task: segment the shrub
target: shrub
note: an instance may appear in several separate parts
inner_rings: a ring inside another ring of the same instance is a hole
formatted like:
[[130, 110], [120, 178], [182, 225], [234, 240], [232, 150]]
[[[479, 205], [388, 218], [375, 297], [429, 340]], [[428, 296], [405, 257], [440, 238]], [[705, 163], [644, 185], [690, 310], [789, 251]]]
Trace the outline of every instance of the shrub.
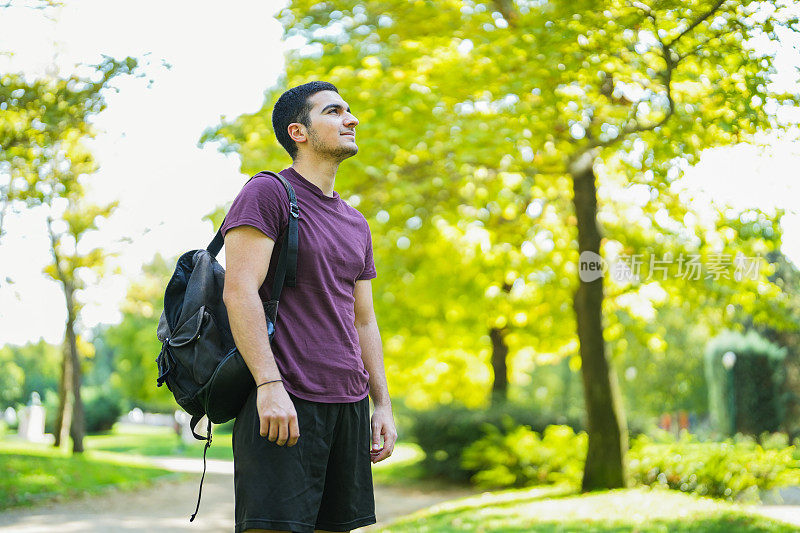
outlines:
[[[781, 391], [785, 376], [783, 362], [787, 350], [776, 345], [751, 330], [744, 335], [735, 332], [725, 331], [709, 342], [705, 355], [705, 370], [709, 387], [709, 405], [713, 424], [719, 432], [730, 435], [740, 432], [752, 435], [777, 431], [783, 423], [786, 403], [785, 395]], [[730, 375], [722, 364], [723, 356], [728, 351], [735, 353], [736, 359]]]
[[587, 446], [586, 433], [576, 434], [570, 426], [547, 426], [542, 437], [527, 426], [519, 426], [505, 435], [496, 428], [489, 426], [487, 435], [464, 450], [462, 458], [462, 466], [467, 470], [476, 472], [471, 478], [472, 483], [482, 487], [491, 488], [544, 484], [567, 483], [578, 485], [581, 481]]
[[[119, 392], [108, 387], [97, 387], [91, 386], [82, 388], [82, 395], [87, 433], [97, 433], [110, 430], [124, 411], [124, 401]], [[46, 391], [43, 403], [46, 415], [45, 433], [54, 433], [59, 406], [58, 394], [53, 391]]]
[[461, 461], [463, 452], [472, 444], [482, 439], [493, 427], [502, 434], [508, 434], [519, 426], [527, 426], [533, 430], [541, 432], [555, 421], [571, 426], [576, 429], [582, 429], [579, 421], [567, 421], [535, 411], [529, 407], [510, 404], [502, 404], [487, 410], [472, 410], [458, 406], [443, 406], [432, 410], [415, 413], [411, 429], [412, 436], [426, 454], [422, 464], [424, 470], [431, 477], [438, 477], [460, 482], [467, 482], [475, 472], [463, 468]]
[[795, 446], [765, 449], [751, 439], [727, 440], [723, 442], [700, 442], [687, 433], [678, 440], [664, 443], [657, 443], [645, 436], [640, 436], [635, 439], [629, 453], [629, 472], [635, 483], [653, 486], [658, 485], [685, 492], [693, 492], [701, 495], [732, 500], [757, 500], [759, 491], [800, 483], [800, 461], [793, 457]]
[[96, 433], [110, 430], [123, 412], [123, 401], [120, 395], [117, 391], [105, 388], [89, 387], [83, 390], [84, 409], [86, 420], [86, 429], [87, 433]]

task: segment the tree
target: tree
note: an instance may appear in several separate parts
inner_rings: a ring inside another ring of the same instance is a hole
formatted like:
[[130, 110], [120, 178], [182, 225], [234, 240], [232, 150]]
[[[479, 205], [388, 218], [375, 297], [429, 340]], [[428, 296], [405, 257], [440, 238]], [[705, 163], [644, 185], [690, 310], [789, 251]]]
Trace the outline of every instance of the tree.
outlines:
[[117, 204], [98, 206], [86, 203], [83, 177], [96, 169], [95, 161], [81, 142], [95, 134], [89, 118], [106, 107], [102, 92], [116, 75], [133, 72], [137, 64], [135, 59], [127, 58], [121, 62], [107, 57], [102, 63], [92, 66], [94, 74], [86, 78], [75, 75], [63, 79], [53, 78], [29, 80], [22, 74], [4, 74], [0, 80], [0, 95], [4, 108], [3, 126], [0, 130], [0, 178], [0, 239], [3, 231], [3, 218], [12, 210], [25, 208], [44, 211], [52, 261], [44, 272], [62, 285], [67, 312], [62, 370], [59, 388], [60, 404], [56, 427], [56, 446], [62, 446], [68, 432], [73, 440], [73, 452], [82, 452], [85, 424], [80, 393], [81, 371], [79, 347], [84, 346], [77, 332], [80, 308], [78, 293], [85, 285], [84, 274], [102, 267], [105, 254], [101, 248], [85, 250], [82, 238], [97, 227], [98, 218], [108, 217]]
[[[745, 243], [735, 242], [737, 222], [720, 219], [716, 230], [683, 224], [690, 211], [670, 188], [686, 164], [694, 163], [704, 148], [746, 141], [758, 130], [780, 127], [768, 111], [773, 106], [800, 101], [796, 94], [777, 94], [768, 87], [774, 57], [767, 51], [752, 50], [749, 40], [760, 36], [776, 42], [779, 30], [796, 31], [797, 19], [786, 16], [779, 2], [663, 2], [653, 6], [640, 2], [592, 2], [462, 1], [434, 2], [296, 0], [280, 15], [288, 38], [299, 45], [289, 56], [282, 86], [268, 93], [264, 108], [207, 132], [203, 138], [227, 141], [222, 150], [239, 152], [247, 174], [286, 161], [280, 147], [269, 140], [269, 110], [282, 87], [321, 78], [336, 83], [361, 120], [359, 143], [363, 154], [351, 161], [337, 184], [379, 225], [375, 243], [377, 264], [391, 265], [413, 300], [381, 284], [375, 292], [395, 295], [390, 304], [377, 309], [398, 332], [387, 339], [387, 359], [391, 375], [394, 355], [423, 353], [421, 368], [439, 366], [426, 355], [413, 328], [443, 306], [442, 280], [448, 277], [469, 303], [461, 307], [458, 299], [444, 312], [467, 310], [464, 326], [481, 321], [488, 338], [496, 326], [495, 354], [503, 350], [505, 326], [519, 315], [517, 337], [531, 339], [538, 352], [580, 356], [589, 440], [583, 487], [587, 490], [624, 486], [625, 425], [604, 335], [624, 294], [644, 294], [646, 285], [637, 281], [606, 285], [603, 276], [587, 282], [575, 276], [580, 253], [684, 252], [697, 254], [700, 266], [708, 268], [718, 255], [751, 250], [763, 254], [779, 246], [780, 236], [770, 223]], [[671, 298], [693, 298], [718, 305], [705, 312], [725, 315], [728, 304], [740, 303], [765, 322], [789, 323], [780, 292], [762, 273], [754, 280], [699, 279], [659, 283]], [[606, 193], [636, 186], [647, 192], [648, 201], [632, 216], [617, 211], [618, 202]], [[436, 247], [458, 251], [437, 267], [420, 255], [442, 258]], [[445, 364], [441, 372], [452, 380], [453, 368]], [[748, 297], [759, 286], [763, 299]], [[767, 310], [777, 305], [781, 311], [770, 316]], [[427, 323], [416, 331], [438, 327]]]
[[[777, 329], [764, 324], [756, 328], [752, 316], [742, 314], [739, 321], [745, 330], [754, 329], [770, 341], [787, 349], [785, 363], [786, 369], [785, 392], [786, 398], [786, 413], [783, 430], [787, 432], [792, 439], [800, 435], [800, 326], [795, 319], [794, 326]], [[785, 256], [777, 251], [769, 254], [770, 263], [775, 265], [774, 271], [771, 275], [772, 280], [780, 286], [782, 291], [789, 299], [788, 305], [793, 311], [795, 317], [800, 316], [800, 270]]]
[[0, 407], [12, 406], [17, 407], [25, 405], [29, 402], [33, 392], [37, 392], [44, 399], [49, 391], [55, 391], [58, 381], [60, 362], [63, 358], [62, 353], [58, 346], [50, 345], [41, 339], [37, 342], [19, 346], [6, 345], [0, 348], [0, 367], [2, 371], [0, 382]]
[[45, 273], [61, 285], [64, 293], [67, 316], [65, 331], [64, 356], [59, 387], [59, 411], [56, 421], [55, 447], [59, 447], [65, 441], [68, 433], [73, 443], [73, 452], [82, 453], [86, 424], [81, 393], [82, 375], [80, 346], [89, 347], [88, 343], [82, 342], [77, 332], [77, 322], [82, 304], [78, 301], [77, 292], [84, 288], [86, 283], [81, 272], [89, 269], [101, 272], [107, 254], [100, 246], [87, 252], [79, 250], [86, 233], [97, 230], [97, 219], [107, 218], [116, 207], [116, 203], [101, 206], [87, 205], [80, 199], [82, 193], [74, 191], [67, 198], [67, 209], [60, 214], [61, 230], [50, 215], [47, 220], [47, 228], [51, 245], [52, 263], [45, 268]]
[[141, 276], [132, 282], [121, 307], [122, 319], [119, 324], [107, 327], [103, 333], [103, 343], [113, 354], [115, 370], [111, 381], [125, 396], [140, 407], [159, 410], [174, 409], [175, 402], [169, 390], [164, 387], [154, 387], [158, 376], [155, 359], [162, 347], [155, 334], [163, 305], [164, 291], [172, 272], [175, 261], [167, 261], [157, 254], [150, 263], [143, 265]]

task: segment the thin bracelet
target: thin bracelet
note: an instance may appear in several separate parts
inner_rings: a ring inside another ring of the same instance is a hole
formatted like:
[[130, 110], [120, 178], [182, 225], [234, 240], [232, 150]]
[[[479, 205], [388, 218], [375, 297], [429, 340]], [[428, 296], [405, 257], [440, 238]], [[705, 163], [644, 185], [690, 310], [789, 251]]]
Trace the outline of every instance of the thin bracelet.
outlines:
[[258, 388], [264, 385], [277, 382], [281, 382], [284, 380], [280, 379], [274, 379], [276, 380], [267, 381], [257, 385], [257, 389]]

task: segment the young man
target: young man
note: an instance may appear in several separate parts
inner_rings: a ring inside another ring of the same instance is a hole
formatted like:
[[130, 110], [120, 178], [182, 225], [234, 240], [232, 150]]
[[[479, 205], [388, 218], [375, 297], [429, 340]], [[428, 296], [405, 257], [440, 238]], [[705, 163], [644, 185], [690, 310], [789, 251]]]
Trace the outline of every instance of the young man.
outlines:
[[[345, 531], [375, 523], [371, 465], [390, 456], [397, 436], [386, 382], [379, 331], [373, 309], [371, 281], [375, 276], [370, 229], [362, 214], [345, 203], [333, 189], [339, 163], [357, 153], [355, 130], [358, 121], [333, 85], [325, 82], [311, 82], [286, 91], [275, 104], [272, 120], [277, 138], [294, 162], [281, 173], [294, 187], [301, 214], [299, 221], [299, 246], [296, 286], [283, 288], [275, 337], [270, 347], [262, 301], [267, 301], [275, 269], [269, 269], [270, 257], [279, 255], [279, 237], [288, 224], [289, 204], [285, 189], [277, 179], [263, 175], [249, 181], [235, 200], [224, 223], [226, 269], [224, 296], [235, 341], [257, 384], [236, 420], [233, 435], [236, 531]], [[374, 412], [370, 422], [368, 393], [373, 398]]]

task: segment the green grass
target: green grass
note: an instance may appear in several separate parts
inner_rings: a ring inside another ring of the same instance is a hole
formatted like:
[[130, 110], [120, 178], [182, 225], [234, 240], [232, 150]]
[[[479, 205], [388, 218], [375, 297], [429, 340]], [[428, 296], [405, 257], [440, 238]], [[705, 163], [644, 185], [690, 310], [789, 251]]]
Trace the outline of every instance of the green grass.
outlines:
[[424, 472], [420, 464], [425, 454], [419, 446], [413, 443], [397, 443], [391, 457], [372, 466], [373, 482], [384, 485], [407, 485], [411, 483], [425, 483]]
[[[85, 446], [87, 450], [91, 450], [147, 456], [163, 456], [202, 457], [205, 442], [197, 440], [190, 443], [184, 443], [171, 428], [160, 426], [148, 426], [117, 423], [110, 433], [105, 434], [88, 436], [85, 440]], [[232, 460], [231, 434], [214, 431], [212, 438], [212, 444], [208, 451], [207, 458]]]
[[601, 533], [635, 532], [639, 533], [694, 532], [728, 533], [733, 532], [797, 532], [796, 527], [748, 512], [742, 508], [710, 499], [697, 497], [673, 491], [642, 488], [611, 491], [582, 495], [575, 495], [570, 488], [549, 487], [488, 493], [479, 496], [442, 504], [420, 511], [379, 530], [386, 533], [415, 532], [556, 532], [561, 533], [590, 531]]
[[[411, 515], [380, 530], [386, 532], [559, 532], [695, 532], [796, 532], [795, 527], [749, 512], [743, 507], [673, 491], [643, 488], [577, 495], [573, 487], [553, 486], [496, 492], [438, 505]], [[109, 434], [88, 436], [85, 441], [87, 452], [82, 456], [70, 456], [45, 444], [30, 444], [10, 438], [0, 438], [0, 509], [100, 492], [111, 487], [127, 489], [145, 486], [157, 479], [182, 476], [147, 466], [147, 456], [167, 456], [202, 457], [203, 442], [183, 444], [170, 428], [117, 424]], [[373, 466], [373, 478], [376, 484], [432, 489], [447, 488], [446, 484], [426, 479], [420, 462], [425, 453], [415, 444], [399, 443], [390, 459]], [[208, 456], [220, 459], [231, 459], [231, 435], [217, 432]]]
[[[146, 458], [157, 456], [202, 457], [204, 445], [202, 441], [183, 443], [171, 428], [117, 423], [111, 433], [88, 436], [84, 440], [85, 452], [82, 456], [55, 449], [46, 443], [27, 443], [9, 435], [0, 437], [0, 509], [74, 497], [84, 494], [94, 494], [113, 487], [124, 489], [146, 486], [151, 480], [169, 477], [181, 477], [165, 470], [149, 467]], [[391, 458], [375, 465], [373, 470], [376, 483], [396, 485], [436, 487], [435, 483], [423, 479], [423, 472], [419, 464], [424, 454], [415, 444], [399, 444]], [[208, 458], [232, 460], [231, 434], [217, 431], [208, 452]]]
[[[171, 428], [160, 426], [151, 426], [117, 423], [111, 431], [105, 434], [89, 435], [84, 438], [84, 446], [87, 451], [142, 456], [148, 457], [161, 456], [194, 457], [202, 458], [205, 441], [198, 440], [185, 444]], [[232, 460], [231, 434], [214, 432], [212, 444], [208, 451], [207, 458]], [[16, 446], [14, 437], [0, 438], [0, 452], [10, 446]], [[46, 444], [34, 443], [26, 443], [25, 446], [37, 450], [45, 450], [53, 448]]]
[[7, 439], [0, 443], [0, 510], [18, 506], [24, 506], [41, 502], [71, 498], [86, 494], [94, 494], [113, 488], [125, 490], [147, 486], [158, 480], [184, 477], [165, 470], [147, 466], [134, 458], [128, 460], [123, 456], [90, 452], [80, 455], [71, 456], [60, 450], [44, 445], [33, 445], [19, 441], [15, 442]]

